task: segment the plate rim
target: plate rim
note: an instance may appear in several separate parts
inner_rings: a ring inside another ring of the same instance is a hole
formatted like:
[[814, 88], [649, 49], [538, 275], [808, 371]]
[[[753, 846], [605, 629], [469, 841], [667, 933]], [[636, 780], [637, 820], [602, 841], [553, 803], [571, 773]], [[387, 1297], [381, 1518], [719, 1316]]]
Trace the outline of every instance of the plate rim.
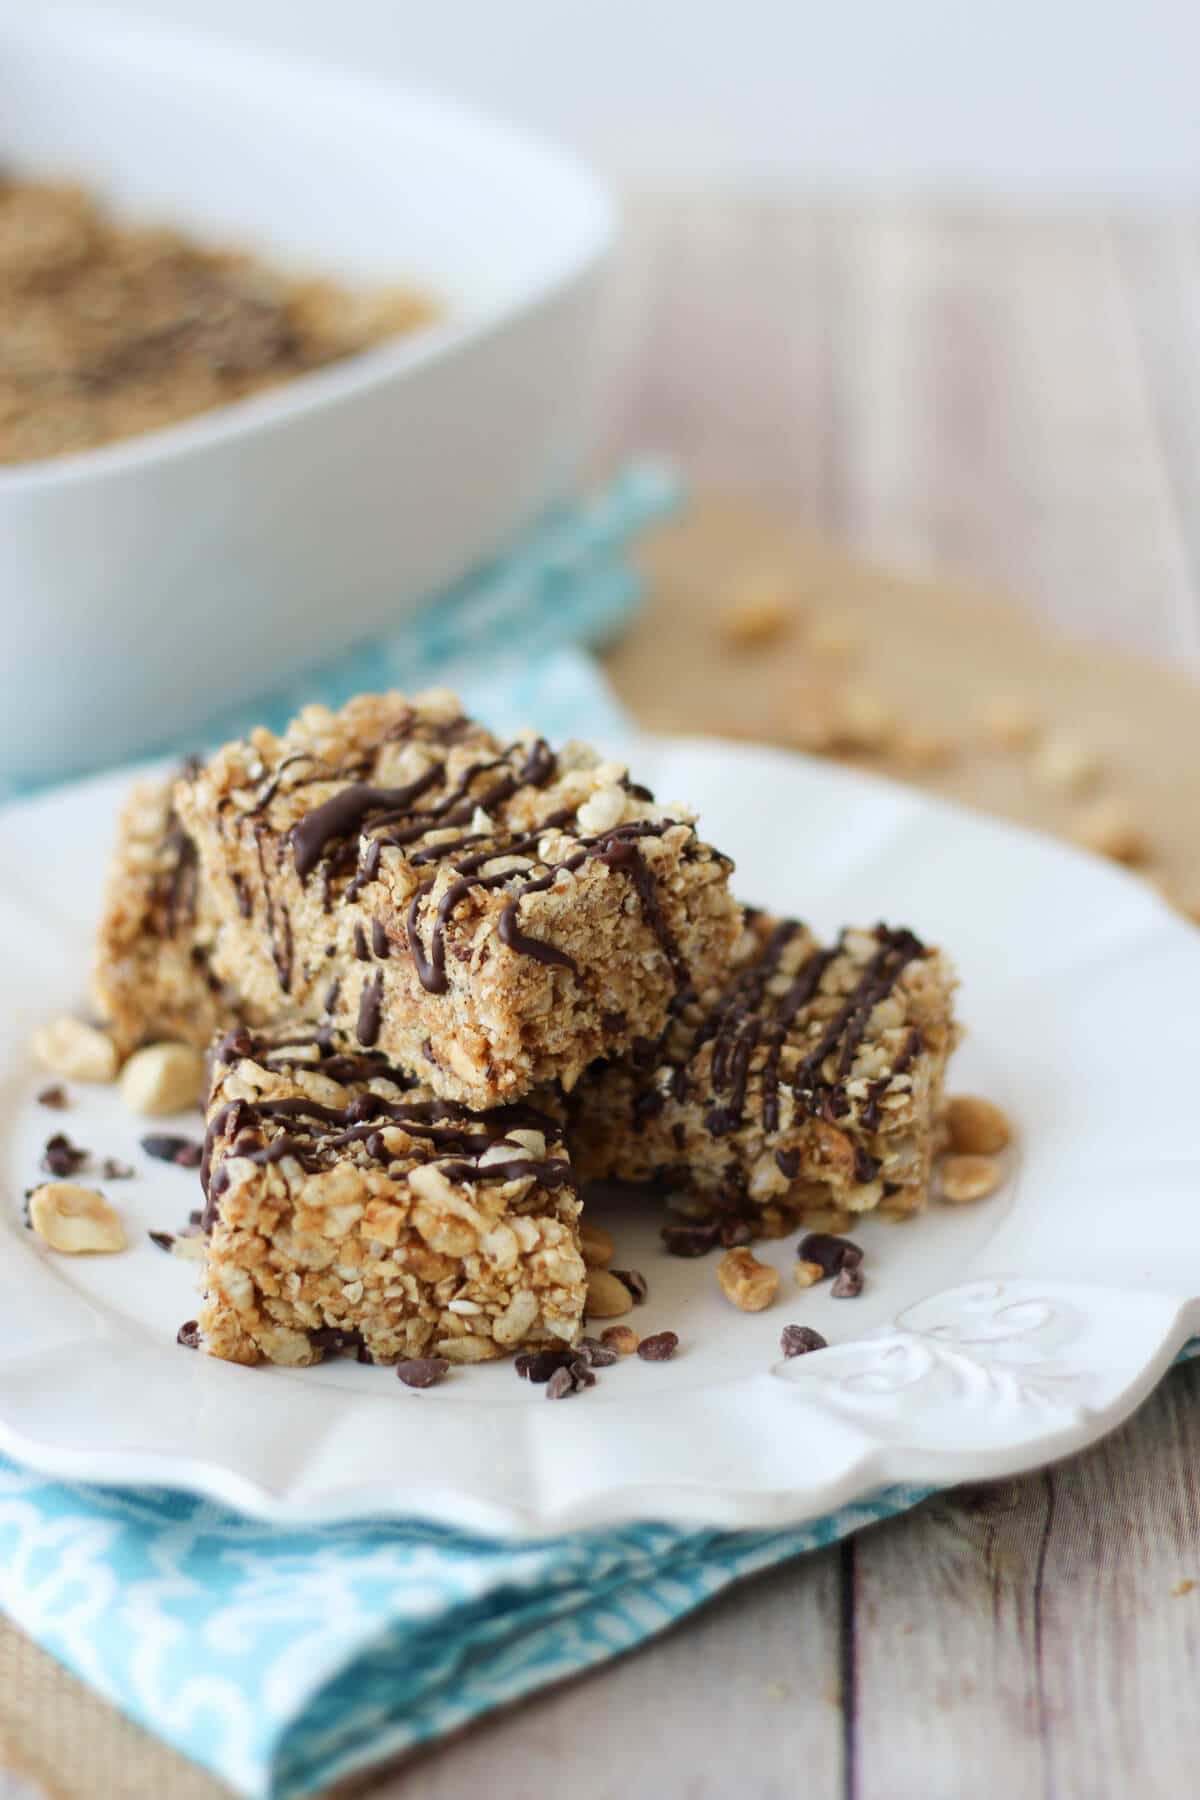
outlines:
[[[420, 1518], [483, 1535], [527, 1540], [649, 1521], [689, 1527], [770, 1530], [799, 1526], [898, 1484], [919, 1490], [1014, 1476], [1086, 1447], [1130, 1416], [1200, 1326], [1200, 1296], [1153, 1285], [1127, 1289], [1018, 1271], [1008, 1275], [974, 1273], [977, 1251], [967, 1255], [959, 1279], [901, 1310], [893, 1322], [807, 1358], [731, 1379], [749, 1391], [755, 1422], [795, 1430], [798, 1420], [815, 1418], [841, 1441], [833, 1466], [820, 1480], [805, 1480], [800, 1447], [794, 1449], [795, 1480], [785, 1486], [682, 1478], [628, 1481], [556, 1502], [532, 1483], [521, 1502], [444, 1484], [347, 1477], [307, 1491], [301, 1461], [278, 1483], [265, 1479], [252, 1451], [223, 1461], [166, 1450], [71, 1445], [27, 1429], [12, 1415], [7, 1372], [14, 1359], [0, 1357], [0, 1453], [49, 1478], [107, 1486], [149, 1487], [199, 1496], [263, 1522], [292, 1526]], [[632, 759], [639, 744], [663, 753], [721, 753], [734, 760], [803, 768], [807, 777], [851, 793], [866, 787], [927, 816], [1035, 842], [1043, 852], [1086, 864], [1092, 881], [1137, 898], [1146, 922], [1191, 949], [1194, 932], [1138, 879], [1046, 834], [870, 772], [845, 769], [769, 746], [736, 744], [710, 737], [630, 733], [621, 747]], [[0, 834], [46, 808], [86, 803], [89, 794], [114, 792], [164, 765], [158, 760], [110, 770], [0, 806]], [[136, 1339], [131, 1322], [100, 1310], [78, 1290], [56, 1283], [71, 1299], [62, 1316], [83, 1313], [106, 1350], [104, 1376], [114, 1385], [139, 1357], [160, 1351]], [[979, 1289], [991, 1285], [998, 1308], [1022, 1320], [1018, 1330], [985, 1341], [1008, 1343], [1015, 1365], [962, 1336], [964, 1312], [985, 1305]], [[930, 1382], [942, 1420], [897, 1433], [888, 1412], [889, 1381], [913, 1389]], [[632, 1396], [605, 1409], [612, 1418], [664, 1404], [662, 1391]], [[534, 1447], [550, 1422], [505, 1410]], [[934, 1327], [905, 1326], [906, 1315], [940, 1305], [945, 1315]], [[686, 1390], [684, 1414], [710, 1406], [711, 1385]], [[0, 1298], [24, 1261], [0, 1257]], [[1122, 1354], [1099, 1355], [1092, 1339], [1102, 1325]], [[1200, 1150], [1182, 1159], [1200, 1187]], [[1100, 1375], [1099, 1387], [1084, 1398], [1083, 1381]], [[347, 1410], [364, 1397], [346, 1389]], [[602, 1441], [598, 1416], [588, 1433]], [[1119, 1314], [1123, 1330], [1107, 1329]]]

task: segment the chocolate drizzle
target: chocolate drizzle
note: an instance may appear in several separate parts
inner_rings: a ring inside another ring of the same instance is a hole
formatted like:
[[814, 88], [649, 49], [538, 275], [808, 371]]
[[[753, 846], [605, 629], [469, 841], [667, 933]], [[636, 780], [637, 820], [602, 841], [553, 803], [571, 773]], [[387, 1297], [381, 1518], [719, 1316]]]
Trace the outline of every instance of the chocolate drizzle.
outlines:
[[[852, 1068], [855, 1054], [867, 1030], [871, 1012], [890, 993], [908, 963], [926, 953], [923, 944], [909, 930], [894, 931], [880, 925], [875, 934], [880, 947], [868, 961], [857, 984], [828, 1025], [818, 1042], [798, 1066], [792, 1083], [795, 1100], [814, 1116], [840, 1116], [849, 1106], [843, 1085]], [[823, 1064], [836, 1049], [838, 1053], [833, 1082], [827, 1082], [821, 1074]]]
[[[780, 1067], [784, 1045], [798, 1015], [817, 997], [825, 973], [845, 948], [842, 940], [833, 948], [813, 951], [800, 966], [783, 995], [767, 997], [788, 946], [804, 928], [792, 920], [776, 925], [758, 961], [733, 981], [696, 1030], [687, 1056], [672, 1073], [672, 1092], [677, 1101], [687, 1098], [688, 1069], [706, 1042], [712, 1044], [708, 1081], [716, 1100], [705, 1115], [705, 1127], [717, 1139], [739, 1128], [744, 1120], [754, 1053], [765, 1047], [759, 1075], [761, 1122], [765, 1134], [774, 1134], [780, 1127]], [[851, 1105], [845, 1089], [874, 1008], [887, 997], [909, 963], [925, 954], [925, 946], [911, 932], [877, 927], [877, 948], [864, 967], [854, 988], [844, 999], [796, 1070], [790, 1084], [797, 1110], [834, 1124]], [[867, 1130], [878, 1128], [881, 1101], [892, 1081], [909, 1067], [922, 1045], [914, 1028], [890, 1071], [871, 1084], [861, 1116]], [[864, 1184], [876, 1178], [880, 1164], [861, 1146], [855, 1154], [855, 1177]], [[789, 1181], [798, 1175], [802, 1160], [796, 1150], [779, 1150], [775, 1160]], [[825, 1072], [830, 1058], [835, 1058], [831, 1076]]]
[[[409, 866], [431, 870], [408, 900], [404, 930], [419, 982], [431, 994], [447, 991], [447, 929], [458, 907], [475, 891], [510, 888], [496, 925], [503, 946], [545, 965], [576, 971], [575, 961], [564, 950], [522, 930], [518, 913], [523, 900], [551, 889], [561, 873], [577, 871], [591, 857], [628, 878], [644, 919], [681, 986], [688, 974], [662, 906], [654, 874], [636, 840], [666, 832], [676, 821], [634, 821], [591, 838], [576, 837], [571, 853], [556, 865], [541, 865], [540, 842], [545, 832], [577, 825], [575, 809], [567, 806], [517, 831], [486, 817], [523, 789], [547, 787], [559, 774], [556, 755], [541, 738], [473, 759], [439, 798], [430, 798], [447, 780], [447, 746], [463, 740], [469, 728], [463, 721], [417, 738], [412, 715], [400, 720], [389, 738], [413, 737], [431, 756], [429, 767], [408, 784], [385, 788], [365, 779], [352, 780], [299, 819], [278, 846], [288, 845], [300, 881], [322, 870], [324, 909], [333, 907], [333, 884], [351, 870], [344, 897], [351, 903], [379, 876], [384, 848], [408, 851]], [[277, 942], [274, 908], [263, 870], [266, 924], [282, 986], [290, 986], [291, 942]], [[292, 763], [317, 759], [300, 752], [280, 765], [246, 816], [261, 812], [279, 791], [282, 771]], [[359, 1037], [369, 1044], [380, 990], [369, 984], [360, 1001]], [[371, 945], [379, 961], [393, 954], [394, 940], [379, 920], [371, 922]], [[327, 768], [318, 767], [293, 786], [337, 779]], [[542, 866], [525, 879], [509, 859], [524, 857]], [[361, 961], [368, 956], [362, 924], [355, 924], [354, 952]], [[649, 803], [651, 795], [625, 778], [628, 794]], [[468, 828], [434, 843], [421, 841], [455, 826]], [[429, 923], [426, 904], [441, 880], [443, 884]], [[508, 866], [485, 872], [487, 863], [503, 858]], [[365, 774], [372, 760], [354, 765], [356, 774]], [[482, 813], [484, 829], [471, 829]]]
[[923, 1047], [921, 1036], [915, 1026], [910, 1032], [903, 1048], [889, 1073], [870, 1084], [862, 1116], [864, 1124], [871, 1130], [877, 1129], [880, 1119], [880, 1102], [894, 1078], [907, 1071]]
[[378, 1038], [381, 1022], [383, 991], [383, 971], [376, 972], [372, 979], [364, 984], [361, 994], [357, 1018], [357, 1036], [360, 1043], [367, 1047], [373, 1046]]
[[382, 788], [364, 783], [355, 783], [343, 788], [292, 826], [290, 836], [297, 873], [303, 881], [317, 867], [331, 842], [359, 832], [372, 813], [405, 815], [415, 800], [441, 780], [444, 765], [434, 763], [410, 783], [396, 788]]
[[[553, 1150], [561, 1148], [562, 1133], [555, 1120], [526, 1104], [477, 1113], [452, 1102], [409, 1099], [363, 1087], [344, 1107], [327, 1105], [302, 1094], [271, 1100], [233, 1100], [220, 1107], [209, 1120], [200, 1169], [207, 1204], [202, 1221], [207, 1230], [216, 1222], [219, 1198], [230, 1184], [225, 1165], [231, 1155], [265, 1167], [293, 1157], [309, 1174], [328, 1168], [353, 1144], [370, 1160], [386, 1166], [395, 1161], [425, 1160], [407, 1149], [389, 1149], [384, 1134], [392, 1126], [428, 1148], [448, 1181], [490, 1184], [530, 1178], [544, 1189], [570, 1188], [573, 1179], [569, 1161], [561, 1155], [536, 1156], [509, 1134], [521, 1128], [538, 1130]], [[349, 1083], [366, 1083], [391, 1072], [381, 1058], [337, 1053], [327, 1032], [286, 1045], [257, 1039], [244, 1030], [230, 1034], [215, 1051], [218, 1061], [233, 1066], [244, 1055], [271, 1069], [316, 1070]], [[286, 1056], [287, 1050], [316, 1050], [316, 1059]], [[499, 1146], [512, 1154], [480, 1160]], [[214, 1168], [218, 1145], [223, 1146], [219, 1165]]]
[[597, 852], [597, 859], [610, 868], [627, 874], [637, 894], [644, 920], [658, 941], [680, 986], [688, 979], [688, 972], [661, 908], [654, 876], [633, 839], [637, 836], [661, 833], [665, 826], [644, 821], [616, 828]]
[[234, 891], [240, 916], [248, 921], [252, 916], [252, 899], [248, 885], [240, 872], [234, 871], [231, 875], [231, 881]]

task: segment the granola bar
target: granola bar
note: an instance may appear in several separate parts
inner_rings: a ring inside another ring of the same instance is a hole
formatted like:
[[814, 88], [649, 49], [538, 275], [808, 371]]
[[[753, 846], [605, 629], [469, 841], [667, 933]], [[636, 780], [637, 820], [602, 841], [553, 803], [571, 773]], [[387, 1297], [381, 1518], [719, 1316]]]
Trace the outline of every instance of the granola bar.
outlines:
[[699, 839], [690, 811], [660, 806], [623, 768], [577, 743], [556, 751], [528, 733], [505, 745], [464, 716], [454, 696], [437, 690], [409, 700], [398, 694], [359, 697], [336, 714], [320, 706], [305, 709], [281, 738], [263, 730], [225, 747], [176, 797], [222, 919], [213, 965], [262, 1015], [320, 1017], [424, 1079], [438, 1095], [481, 1109], [519, 1098], [539, 1083], [557, 1079], [568, 1090], [589, 1063], [659, 1033], [680, 988], [709, 986], [724, 966], [737, 931], [738, 912], [727, 891], [730, 862]]
[[211, 955], [218, 922], [202, 882], [194, 845], [181, 826], [172, 802], [173, 781], [143, 781], [136, 786], [121, 814], [95, 948], [92, 987], [94, 1001], [122, 1057], [146, 1040], [173, 1039], [204, 1047], [236, 1021], [237, 1009], [232, 994], [212, 970]]
[[430, 1355], [458, 1363], [492, 1360], [522, 1346], [573, 1345], [580, 1335], [587, 1280], [579, 1244], [579, 1203], [559, 1121], [527, 1104], [478, 1115], [434, 1098], [377, 1053], [354, 1051], [320, 1030], [303, 1027], [256, 1036], [243, 1029], [228, 1035], [215, 1049], [202, 1174], [208, 1235], [198, 1325], [200, 1346], [216, 1357], [242, 1363], [312, 1364], [329, 1351], [356, 1350], [363, 1361], [391, 1362]]
[[705, 994], [683, 996], [665, 1033], [626, 1061], [597, 1067], [572, 1095], [571, 1146], [580, 1179], [662, 1180], [705, 1197], [714, 1212], [743, 1214], [753, 1222], [769, 1207], [791, 1216], [828, 1208], [860, 1213], [877, 1208], [898, 1217], [919, 1209], [926, 1196], [947, 1058], [957, 1038], [951, 1010], [955, 979], [947, 958], [904, 929], [846, 929], [831, 947], [823, 947], [804, 925], [748, 909], [728, 978]]

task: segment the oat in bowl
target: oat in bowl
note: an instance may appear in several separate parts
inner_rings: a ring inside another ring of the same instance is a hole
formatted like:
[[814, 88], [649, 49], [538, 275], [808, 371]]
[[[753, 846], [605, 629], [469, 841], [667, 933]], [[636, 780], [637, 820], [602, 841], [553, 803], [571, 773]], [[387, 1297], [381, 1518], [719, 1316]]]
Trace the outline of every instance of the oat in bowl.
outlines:
[[87, 189], [0, 174], [0, 464], [19, 464], [95, 447], [182, 420], [339, 361], [431, 321], [439, 310], [429, 297], [401, 287], [358, 292], [331, 281], [288, 274], [241, 250], [200, 241], [170, 228], [118, 222]]

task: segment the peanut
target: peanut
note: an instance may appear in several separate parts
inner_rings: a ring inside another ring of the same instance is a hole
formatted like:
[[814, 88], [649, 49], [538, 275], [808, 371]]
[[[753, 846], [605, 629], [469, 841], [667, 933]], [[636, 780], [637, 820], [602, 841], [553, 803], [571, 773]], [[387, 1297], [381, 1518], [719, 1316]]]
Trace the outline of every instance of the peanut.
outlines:
[[807, 1288], [815, 1285], [825, 1278], [825, 1271], [819, 1263], [806, 1260], [800, 1260], [795, 1264], [794, 1273], [795, 1282], [798, 1287]]
[[615, 1242], [609, 1233], [596, 1225], [586, 1221], [581, 1224], [580, 1231], [581, 1252], [585, 1265], [589, 1268], [604, 1268], [610, 1263], [615, 1252]]
[[993, 696], [983, 707], [981, 721], [984, 731], [997, 744], [1008, 749], [1026, 749], [1036, 742], [1040, 732], [1038, 721], [1030, 708], [1019, 697], [1001, 694]]
[[62, 1017], [39, 1029], [32, 1039], [32, 1051], [37, 1061], [54, 1073], [67, 1078], [86, 1082], [107, 1083], [115, 1079], [118, 1068], [118, 1055], [112, 1040], [103, 1032], [71, 1017]]
[[1011, 1140], [1011, 1126], [1005, 1113], [993, 1103], [982, 1097], [964, 1094], [952, 1097], [947, 1103], [944, 1114], [949, 1147], [952, 1151], [974, 1155], [993, 1155], [1004, 1149]]
[[588, 1272], [587, 1283], [586, 1316], [590, 1318], [609, 1318], [618, 1317], [632, 1310], [633, 1298], [628, 1288], [619, 1280], [605, 1269], [593, 1268]]
[[636, 1351], [640, 1342], [639, 1334], [628, 1326], [611, 1326], [601, 1332], [601, 1341], [605, 1346], [614, 1350], [621, 1356], [629, 1355]]
[[817, 615], [811, 622], [806, 635], [806, 646], [813, 655], [831, 658], [850, 658], [862, 651], [864, 640], [862, 630], [856, 622], [841, 614]]
[[996, 1162], [988, 1156], [960, 1154], [945, 1157], [940, 1170], [942, 1199], [952, 1204], [970, 1203], [990, 1195], [1000, 1183], [1001, 1171]]
[[777, 585], [760, 580], [746, 583], [733, 597], [721, 616], [721, 627], [723, 635], [729, 643], [740, 648], [757, 647], [778, 638], [786, 629], [792, 617], [792, 610]]
[[931, 728], [917, 725], [900, 728], [892, 745], [892, 754], [899, 765], [913, 772], [930, 771], [947, 767], [953, 762], [955, 754], [954, 746], [951, 740]]
[[1095, 853], [1124, 864], [1135, 865], [1146, 861], [1149, 853], [1146, 837], [1120, 806], [1113, 802], [1101, 802], [1087, 810], [1077, 821], [1073, 834], [1076, 842]]
[[125, 1235], [118, 1215], [100, 1192], [68, 1182], [53, 1182], [37, 1187], [29, 1198], [29, 1215], [32, 1228], [51, 1248], [65, 1254], [112, 1253], [125, 1249]]
[[1048, 788], [1075, 795], [1082, 795], [1094, 786], [1100, 772], [1099, 761], [1085, 745], [1067, 734], [1056, 734], [1047, 738], [1037, 751], [1031, 765], [1035, 778]]
[[896, 723], [894, 710], [882, 696], [864, 686], [845, 689], [837, 702], [834, 727], [838, 746], [845, 749], [869, 752], [879, 751], [885, 748], [894, 734]]
[[717, 1265], [717, 1279], [723, 1293], [740, 1310], [754, 1312], [762, 1311], [774, 1301], [779, 1287], [779, 1275], [776, 1269], [761, 1262], [745, 1246], [728, 1250]]
[[120, 1078], [120, 1097], [131, 1111], [147, 1116], [161, 1116], [175, 1113], [196, 1105], [201, 1098], [205, 1076], [204, 1058], [200, 1051], [184, 1044], [167, 1042], [152, 1045], [136, 1052], [125, 1065]]

